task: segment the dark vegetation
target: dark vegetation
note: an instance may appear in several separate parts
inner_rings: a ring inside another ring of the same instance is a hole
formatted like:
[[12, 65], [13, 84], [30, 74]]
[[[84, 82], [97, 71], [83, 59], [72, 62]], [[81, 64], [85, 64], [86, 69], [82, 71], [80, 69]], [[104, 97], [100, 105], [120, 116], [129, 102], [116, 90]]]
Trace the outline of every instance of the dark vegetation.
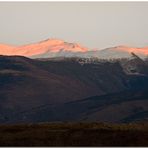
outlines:
[[[0, 56], [0, 140], [0, 146], [148, 146], [148, 65], [148, 61], [141, 59], [135, 55], [133, 55], [134, 57], [130, 59], [107, 60], [72, 58], [36, 59], [30, 59], [18, 56]], [[112, 124], [114, 123], [121, 123], [119, 124]], [[103, 123], [97, 123], [101, 121]]]
[[147, 122], [143, 123], [121, 124], [117, 124], [95, 123], [70, 123], [66, 122], [68, 123], [51, 123], [31, 124], [9, 125], [1, 125], [0, 128], [0, 146], [148, 146], [148, 124]]

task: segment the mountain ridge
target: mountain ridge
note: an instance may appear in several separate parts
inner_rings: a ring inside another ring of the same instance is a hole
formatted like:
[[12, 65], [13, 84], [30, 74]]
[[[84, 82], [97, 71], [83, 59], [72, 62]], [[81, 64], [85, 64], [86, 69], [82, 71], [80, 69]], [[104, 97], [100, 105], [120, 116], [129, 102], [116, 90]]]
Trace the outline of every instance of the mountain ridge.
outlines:
[[83, 52], [87, 51], [87, 48], [83, 47], [82, 48], [79, 44], [75, 43], [69, 43], [62, 40], [54, 39], [46, 39], [48, 40], [41, 41], [37, 43], [27, 44], [29, 45], [17, 46], [10, 46], [3, 44], [0, 45], [0, 54], [3, 55], [17, 55], [30, 57], [31, 56], [45, 53], [49, 51], [52, 52], [59, 52], [60, 50], [76, 52]]
[[110, 58], [123, 58], [130, 57], [132, 52], [143, 58], [145, 58], [148, 54], [148, 47], [138, 48], [129, 47], [124, 45], [117, 46], [109, 48], [99, 50], [95, 49], [95, 50], [84, 47], [79, 44], [75, 43], [70, 43], [63, 40], [57, 39], [47, 39], [36, 43], [26, 44], [28, 45], [17, 46], [13, 46], [5, 44], [0, 44], [0, 55], [17, 55], [24, 56], [32, 58], [39, 58], [58, 57], [63, 57], [61, 56], [70, 57], [95, 57], [107, 59]]
[[[8, 122], [13, 123], [22, 122], [20, 121], [31, 123], [29, 122], [66, 121], [95, 121], [93, 120], [120, 122], [120, 120], [130, 120], [128, 114], [132, 117], [138, 115], [143, 111], [143, 115], [147, 110], [147, 99], [148, 77], [148, 61], [144, 61], [136, 56], [134, 54], [134, 59], [105, 60], [95, 59], [76, 58], [34, 59], [30, 59], [26, 57], [18, 56], [0, 56], [0, 100], [1, 98], [0, 107], [0, 123], [4, 123]], [[132, 66], [135, 70], [127, 69], [120, 63], [125, 63], [125, 65], [129, 65], [130, 69]], [[106, 115], [112, 111], [120, 117]], [[122, 112], [128, 112], [124, 115], [124, 119], [123, 118]], [[135, 104], [131, 108], [129, 107], [131, 103]], [[148, 116], [144, 115], [145, 119]], [[117, 112], [119, 108], [120, 112]], [[136, 97], [133, 96], [134, 93]]]

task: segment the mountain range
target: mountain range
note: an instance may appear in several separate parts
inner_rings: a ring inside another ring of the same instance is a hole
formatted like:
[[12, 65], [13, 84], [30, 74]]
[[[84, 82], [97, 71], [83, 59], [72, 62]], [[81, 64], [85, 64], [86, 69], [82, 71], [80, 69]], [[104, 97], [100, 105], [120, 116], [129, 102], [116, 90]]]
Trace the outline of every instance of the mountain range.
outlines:
[[0, 55], [14, 55], [25, 56], [31, 58], [42, 58], [61, 57], [82, 57], [87, 58], [94, 57], [107, 59], [110, 58], [123, 58], [130, 57], [132, 52], [136, 54], [140, 57], [143, 58], [147, 57], [148, 53], [148, 47], [138, 48], [134, 48], [125, 46], [121, 46], [113, 47], [105, 49], [99, 50], [95, 50], [84, 47], [76, 43], [72, 43], [66, 42], [62, 40], [54, 39], [49, 39], [36, 43], [27, 45], [19, 46], [11, 46], [3, 44], [0, 44]]
[[91, 50], [76, 43], [69, 43], [62, 40], [52, 39], [48, 39], [38, 43], [21, 46], [10, 46], [2, 44], [0, 46], [0, 100], [1, 98], [0, 107], [0, 123], [28, 123], [62, 121], [90, 121], [115, 122], [119, 123], [143, 121], [148, 119], [148, 60], [147, 56], [148, 52], [148, 48], [132, 48], [124, 46], [120, 46], [99, 50]]
[[62, 57], [52, 58], [32, 59], [21, 56], [0, 56], [0, 100], [1, 98], [0, 107], [0, 123], [24, 123], [58, 121], [94, 121], [119, 122], [133, 122], [141, 120], [147, 120], [148, 114], [148, 96], [147, 92], [148, 84], [148, 63], [147, 59], [143, 60], [133, 53], [131, 58], [109, 60], [90, 58], [80, 58], [76, 57], [70, 58]]

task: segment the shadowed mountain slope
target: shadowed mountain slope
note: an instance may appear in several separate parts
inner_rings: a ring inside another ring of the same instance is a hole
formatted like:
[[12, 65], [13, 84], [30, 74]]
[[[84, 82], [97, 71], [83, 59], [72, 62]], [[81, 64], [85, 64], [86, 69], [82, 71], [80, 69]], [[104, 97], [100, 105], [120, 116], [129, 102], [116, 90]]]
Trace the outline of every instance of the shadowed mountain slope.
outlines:
[[[117, 99], [118, 103], [122, 103], [122, 99], [119, 95], [123, 95], [124, 102], [127, 99], [132, 99], [134, 95], [129, 95], [129, 98], [124, 97], [124, 92], [128, 93], [132, 91], [139, 93], [143, 92], [143, 90], [147, 89], [148, 85], [147, 66], [146, 62], [142, 60], [139, 64], [138, 56], [134, 59], [138, 61], [136, 67], [137, 71], [142, 65], [142, 62], [144, 67], [142, 71], [140, 70], [136, 73], [131, 71], [131, 73], [126, 72], [123, 66], [120, 61], [115, 60], [115, 61], [76, 58], [65, 58], [45, 59], [41, 59], [35, 60], [24, 57], [18, 56], [0, 56], [0, 97], [1, 101], [0, 106], [0, 122], [20, 122], [18, 121], [29, 122], [55, 121], [70, 120], [104, 120], [116, 122], [119, 121], [118, 118], [112, 120], [106, 116], [106, 118], [101, 118], [102, 112], [101, 115], [87, 114], [89, 112], [94, 112], [93, 105], [96, 105], [98, 109], [103, 106], [107, 103], [112, 102]], [[99, 99], [92, 99], [94, 95]], [[101, 100], [100, 97], [102, 97], [103, 103], [99, 102]], [[90, 97], [89, 101], [84, 98], [88, 98]], [[108, 95], [105, 96], [106, 100], [104, 99], [104, 95]], [[114, 105], [113, 103], [108, 105]], [[109, 94], [114, 94], [113, 96]]]

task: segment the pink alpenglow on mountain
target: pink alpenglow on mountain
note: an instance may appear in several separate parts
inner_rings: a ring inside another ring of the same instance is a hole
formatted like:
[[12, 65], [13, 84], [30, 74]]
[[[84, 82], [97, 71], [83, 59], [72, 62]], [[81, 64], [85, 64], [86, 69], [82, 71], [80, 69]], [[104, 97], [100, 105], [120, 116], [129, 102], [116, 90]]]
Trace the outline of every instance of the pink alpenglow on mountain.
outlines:
[[30, 57], [31, 56], [42, 54], [48, 52], [57, 52], [62, 51], [79, 52], [84, 52], [88, 51], [88, 49], [79, 45], [80, 44], [72, 43], [64, 42], [63, 40], [51, 39], [47, 39], [49, 40], [42, 41], [38, 43], [28, 45], [20, 46], [10, 46], [1, 44], [0, 47], [0, 55], [17, 55]]
[[136, 54], [141, 54], [148, 55], [148, 47], [139, 48], [135, 48], [124, 46], [119, 46], [115, 47], [115, 50], [120, 51], [122, 51], [130, 53], [132, 52]]
[[14, 54], [16, 51], [16, 47], [11, 46], [3, 44], [0, 44], [0, 55], [14, 55]]
[[120, 46], [108, 48], [101, 50], [90, 50], [76, 43], [72, 43], [66, 42], [62, 40], [54, 39], [48, 39], [37, 43], [27, 45], [19, 46], [12, 46], [1, 44], [0, 45], [0, 55], [10, 55], [8, 56], [15, 55], [24, 56], [32, 58], [43, 58], [58, 57], [62, 56], [67, 57], [74, 57], [76, 56], [88, 58], [90, 57], [107, 58], [123, 58], [130, 57], [132, 52], [139, 56], [143, 58], [144, 57], [145, 58], [148, 54], [148, 47], [138, 48], [129, 47], [125, 46]]
[[138, 48], [123, 46], [117, 46], [115, 47], [107, 48], [99, 51], [98, 54], [99, 56], [97, 57], [105, 59], [110, 59], [125, 58], [129, 58], [133, 55], [130, 53], [133, 53], [140, 57], [141, 58], [146, 58], [148, 55], [148, 47]]

